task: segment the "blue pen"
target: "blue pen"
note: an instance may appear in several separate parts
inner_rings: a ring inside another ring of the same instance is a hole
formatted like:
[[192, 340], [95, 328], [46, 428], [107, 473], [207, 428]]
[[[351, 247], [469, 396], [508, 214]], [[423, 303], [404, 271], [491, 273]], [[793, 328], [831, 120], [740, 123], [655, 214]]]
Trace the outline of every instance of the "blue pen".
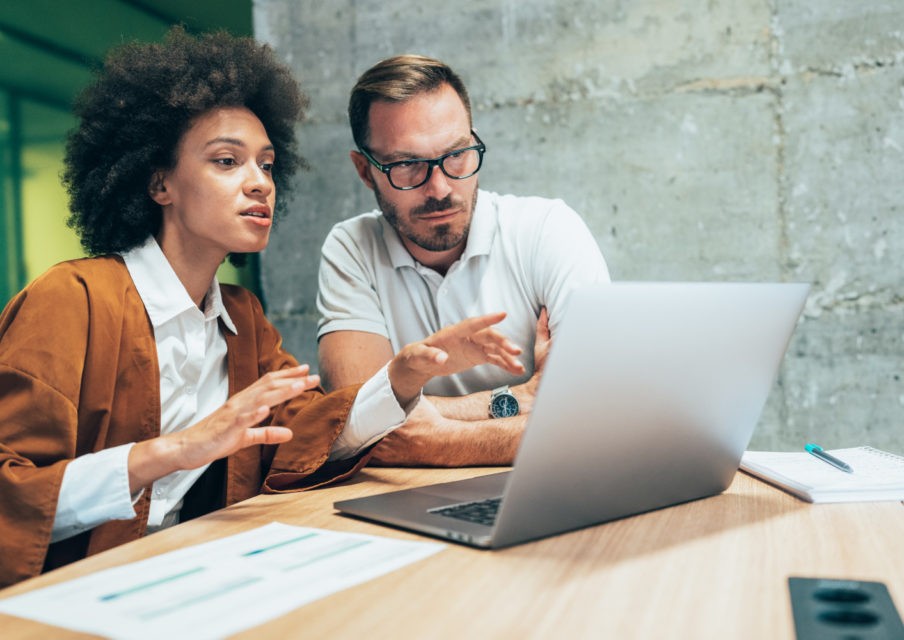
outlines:
[[819, 445], [809, 443], [805, 445], [805, 450], [812, 455], [845, 472], [849, 473], [853, 473], [853, 470], [851, 466], [834, 456], [828, 453]]

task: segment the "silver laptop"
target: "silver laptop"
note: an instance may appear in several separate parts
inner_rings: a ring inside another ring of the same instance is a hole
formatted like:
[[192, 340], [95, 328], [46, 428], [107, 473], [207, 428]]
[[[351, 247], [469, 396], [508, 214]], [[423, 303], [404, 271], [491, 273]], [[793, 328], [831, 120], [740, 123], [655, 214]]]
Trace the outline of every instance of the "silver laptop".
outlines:
[[583, 288], [571, 294], [542, 377], [536, 401], [512, 469], [508, 472], [338, 502], [333, 506], [342, 513], [487, 549], [507, 546], [720, 493], [730, 484], [758, 421], [809, 290], [807, 284], [716, 283], [621, 283]]

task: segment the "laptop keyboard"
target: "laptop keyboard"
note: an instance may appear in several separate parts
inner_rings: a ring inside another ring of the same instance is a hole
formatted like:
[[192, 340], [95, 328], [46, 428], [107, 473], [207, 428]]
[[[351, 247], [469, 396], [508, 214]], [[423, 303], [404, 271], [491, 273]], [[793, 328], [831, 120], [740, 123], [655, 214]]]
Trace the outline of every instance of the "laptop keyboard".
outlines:
[[429, 512], [444, 516], [490, 526], [494, 524], [502, 497], [498, 497], [479, 501], [463, 503], [430, 509]]

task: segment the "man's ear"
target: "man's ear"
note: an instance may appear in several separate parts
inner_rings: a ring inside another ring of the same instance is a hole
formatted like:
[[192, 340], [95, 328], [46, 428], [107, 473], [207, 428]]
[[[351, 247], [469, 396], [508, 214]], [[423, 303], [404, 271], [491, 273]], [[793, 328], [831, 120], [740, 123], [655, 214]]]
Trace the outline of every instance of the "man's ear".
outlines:
[[171, 199], [165, 184], [165, 174], [161, 169], [153, 173], [149, 184], [148, 191], [151, 198], [159, 205], [164, 206], [171, 203]]
[[351, 150], [350, 155], [351, 159], [360, 178], [369, 189], [373, 190], [375, 187], [373, 177], [370, 170], [371, 164], [363, 154], [356, 150]]

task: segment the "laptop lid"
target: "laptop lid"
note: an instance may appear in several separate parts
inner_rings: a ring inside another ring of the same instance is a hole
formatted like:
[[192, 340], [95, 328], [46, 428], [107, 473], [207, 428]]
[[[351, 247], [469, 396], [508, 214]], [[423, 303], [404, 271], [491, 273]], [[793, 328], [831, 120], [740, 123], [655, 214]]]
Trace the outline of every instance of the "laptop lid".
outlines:
[[759, 419], [810, 286], [804, 284], [752, 283], [617, 283], [574, 290], [553, 343], [534, 406], [513, 468], [504, 481], [503, 500], [494, 526], [485, 529], [436, 514], [435, 508], [447, 503], [481, 498], [481, 490], [498, 495], [503, 482], [474, 479], [336, 503], [337, 510], [479, 546], [501, 547], [719, 493], [729, 485]]

